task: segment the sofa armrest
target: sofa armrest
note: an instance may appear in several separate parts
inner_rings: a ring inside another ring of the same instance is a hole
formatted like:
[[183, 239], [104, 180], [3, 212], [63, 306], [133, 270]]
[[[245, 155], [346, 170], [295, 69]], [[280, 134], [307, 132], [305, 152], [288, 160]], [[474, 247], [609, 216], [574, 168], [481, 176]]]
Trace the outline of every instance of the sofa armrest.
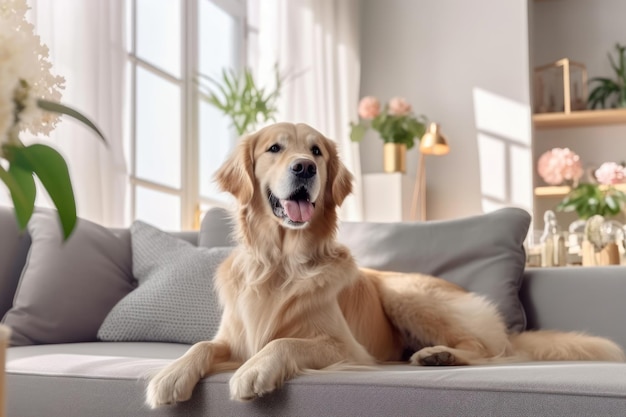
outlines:
[[525, 273], [520, 295], [527, 317], [528, 329], [551, 329], [567, 331], [580, 331], [609, 338], [626, 348], [626, 328], [623, 323], [626, 312], [626, 267], [620, 266], [602, 267], [528, 268]]
[[8, 207], [0, 207], [0, 229], [1, 233], [0, 238], [0, 320], [11, 307], [14, 296], [28, 252], [31, 240], [27, 232], [20, 232], [18, 228], [13, 209]]

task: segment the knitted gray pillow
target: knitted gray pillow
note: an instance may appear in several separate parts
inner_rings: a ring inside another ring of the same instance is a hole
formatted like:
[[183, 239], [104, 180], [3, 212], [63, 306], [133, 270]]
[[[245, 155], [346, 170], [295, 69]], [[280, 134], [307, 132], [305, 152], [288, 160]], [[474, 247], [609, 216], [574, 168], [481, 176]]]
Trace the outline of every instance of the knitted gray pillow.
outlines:
[[140, 341], [194, 343], [205, 340], [211, 340], [218, 329], [221, 317], [221, 310], [213, 286], [213, 277], [219, 265], [230, 253], [233, 248], [199, 248], [140, 221], [135, 221], [130, 228], [131, 234], [133, 273], [138, 282], [138, 287], [121, 300], [110, 312], [99, 329], [98, 338], [104, 341]]

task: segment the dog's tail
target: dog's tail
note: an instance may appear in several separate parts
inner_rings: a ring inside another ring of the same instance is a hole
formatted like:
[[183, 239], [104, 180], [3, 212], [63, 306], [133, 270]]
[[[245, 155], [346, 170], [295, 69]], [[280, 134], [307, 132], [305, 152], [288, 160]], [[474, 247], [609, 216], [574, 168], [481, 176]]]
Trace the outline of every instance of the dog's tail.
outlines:
[[603, 361], [622, 362], [626, 361], [626, 357], [623, 350], [615, 343], [608, 339], [579, 333], [542, 330], [538, 331], [528, 331], [511, 335], [510, 340], [513, 350], [513, 357], [523, 360], [546, 361]]

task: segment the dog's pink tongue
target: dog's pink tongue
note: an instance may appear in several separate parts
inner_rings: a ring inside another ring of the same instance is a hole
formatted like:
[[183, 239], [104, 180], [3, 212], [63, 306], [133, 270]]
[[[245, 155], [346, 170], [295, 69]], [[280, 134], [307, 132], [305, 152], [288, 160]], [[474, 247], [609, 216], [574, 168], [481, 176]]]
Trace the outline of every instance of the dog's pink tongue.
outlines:
[[310, 221], [313, 215], [314, 207], [312, 203], [308, 201], [281, 200], [282, 205], [289, 219], [295, 222], [306, 222]]

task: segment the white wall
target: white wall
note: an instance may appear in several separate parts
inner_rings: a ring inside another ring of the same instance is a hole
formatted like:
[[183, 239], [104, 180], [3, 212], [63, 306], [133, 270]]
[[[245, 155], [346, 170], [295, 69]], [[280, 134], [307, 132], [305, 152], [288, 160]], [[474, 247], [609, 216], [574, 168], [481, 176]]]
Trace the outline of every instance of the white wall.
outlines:
[[[528, 0], [439, 0], [435, 1], [395, 0], [362, 0], [361, 41], [362, 72], [361, 77], [361, 95], [374, 95], [385, 101], [395, 95], [405, 96], [417, 111], [440, 123], [450, 142], [451, 152], [446, 157], [427, 157], [428, 219], [444, 219], [476, 214], [504, 205], [516, 205], [531, 209], [530, 112], [528, 14]], [[372, 133], [362, 142], [361, 153], [363, 173], [382, 172], [382, 141]], [[408, 155], [408, 175], [415, 176], [418, 154], [414, 149]], [[479, 154], [479, 141], [484, 145]], [[478, 128], [476, 117], [480, 119]]]

